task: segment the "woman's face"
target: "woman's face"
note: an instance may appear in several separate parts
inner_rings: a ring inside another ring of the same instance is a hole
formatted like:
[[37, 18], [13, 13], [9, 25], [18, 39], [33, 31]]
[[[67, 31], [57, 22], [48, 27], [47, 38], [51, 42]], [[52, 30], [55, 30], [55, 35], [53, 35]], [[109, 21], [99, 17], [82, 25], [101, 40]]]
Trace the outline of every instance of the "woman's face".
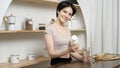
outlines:
[[58, 18], [61, 24], [63, 24], [69, 20], [71, 19], [72, 15], [73, 12], [71, 7], [67, 7], [65, 8], [64, 8], [58, 12]]

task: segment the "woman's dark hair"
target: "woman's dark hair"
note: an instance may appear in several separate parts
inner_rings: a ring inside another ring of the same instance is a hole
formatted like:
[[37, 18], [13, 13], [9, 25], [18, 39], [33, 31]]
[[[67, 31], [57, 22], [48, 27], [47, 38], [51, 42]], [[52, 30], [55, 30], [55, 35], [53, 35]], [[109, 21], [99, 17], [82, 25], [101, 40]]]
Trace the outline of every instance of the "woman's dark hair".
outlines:
[[73, 11], [72, 16], [76, 13], [76, 8], [75, 7], [71, 2], [67, 1], [61, 1], [58, 5], [56, 11], [56, 17], [58, 17], [58, 11], [59, 11], [66, 7], [71, 7]]

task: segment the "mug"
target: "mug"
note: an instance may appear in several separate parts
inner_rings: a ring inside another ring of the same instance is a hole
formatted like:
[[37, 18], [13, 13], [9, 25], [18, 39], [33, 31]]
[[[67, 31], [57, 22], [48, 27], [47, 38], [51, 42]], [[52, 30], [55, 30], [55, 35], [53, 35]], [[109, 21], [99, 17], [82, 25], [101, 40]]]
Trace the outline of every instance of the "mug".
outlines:
[[29, 53], [27, 57], [29, 61], [30, 60], [34, 60], [35, 58], [35, 54], [33, 53]]
[[19, 55], [15, 54], [17, 55], [13, 54], [15, 55], [11, 55], [10, 59], [11, 63], [19, 63]]

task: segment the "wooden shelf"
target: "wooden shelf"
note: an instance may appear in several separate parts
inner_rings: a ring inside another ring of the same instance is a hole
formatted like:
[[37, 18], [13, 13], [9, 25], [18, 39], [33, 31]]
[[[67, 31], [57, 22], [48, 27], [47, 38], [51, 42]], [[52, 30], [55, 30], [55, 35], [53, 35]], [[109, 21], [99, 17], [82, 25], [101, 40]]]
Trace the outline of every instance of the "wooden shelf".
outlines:
[[[44, 30], [9, 30], [11, 31], [0, 30], [0, 33], [42, 33], [46, 31]], [[79, 31], [77, 32], [82, 31], [86, 31], [86, 29], [82, 29], [78, 30], [70, 30], [73, 31]]]
[[24, 33], [27, 32], [25, 33], [32, 32], [30, 33], [35, 32], [44, 32], [46, 30], [18, 30], [15, 32], [20, 33]]
[[50, 57], [45, 57], [42, 56], [38, 57], [34, 60], [26, 60], [28, 59], [24, 60], [20, 60], [20, 62], [15, 64], [9, 63], [10, 62], [6, 63], [2, 63], [0, 64], [0, 68], [18, 68], [30, 65], [39, 63], [43, 61], [50, 60]]
[[75, 30], [71, 29], [72, 32], [77, 32], [86, 31], [86, 29]]
[[[20, 1], [32, 3], [44, 4], [49, 5], [56, 5], [60, 2], [57, 0], [17, 0], [15, 1]], [[79, 5], [77, 4], [73, 4], [77, 7], [79, 7]]]
[[44, 32], [44, 30], [12, 30], [8, 31], [0, 30], [0, 33], [29, 33], [27, 32], [31, 33]]
[[58, 0], [19, 0], [17, 1], [22, 1], [35, 3], [39, 3], [46, 2], [46, 3], [51, 2], [58, 3]]
[[21, 1], [31, 3], [35, 3], [48, 5], [57, 5], [58, 3], [58, 1], [56, 0], [18, 0], [16, 1]]

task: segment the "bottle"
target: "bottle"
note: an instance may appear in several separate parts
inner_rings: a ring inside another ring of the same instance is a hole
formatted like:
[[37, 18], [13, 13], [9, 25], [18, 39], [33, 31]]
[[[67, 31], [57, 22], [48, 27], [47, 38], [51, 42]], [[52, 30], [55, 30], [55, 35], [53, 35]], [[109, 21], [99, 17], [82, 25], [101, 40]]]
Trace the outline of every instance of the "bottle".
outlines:
[[32, 18], [27, 18], [25, 22], [25, 30], [32, 30], [33, 28], [33, 23]]
[[76, 35], [72, 35], [71, 44], [73, 46], [77, 45], [78, 43], [78, 37]]

